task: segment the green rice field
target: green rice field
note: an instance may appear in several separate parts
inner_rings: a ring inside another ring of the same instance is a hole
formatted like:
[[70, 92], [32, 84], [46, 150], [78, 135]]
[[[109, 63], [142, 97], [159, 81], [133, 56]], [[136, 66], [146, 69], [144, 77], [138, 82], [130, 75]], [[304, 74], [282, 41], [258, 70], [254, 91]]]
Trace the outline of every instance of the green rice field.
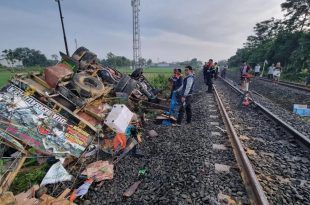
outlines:
[[[154, 67], [149, 67], [144, 69], [144, 73], [145, 77], [149, 80], [152, 85], [159, 88], [163, 88], [167, 85], [165, 83], [171, 75], [172, 73], [172, 68], [162, 67], [164, 68]], [[18, 73], [25, 73], [35, 71], [41, 71], [45, 68], [39, 67], [28, 67], [30, 68], [18, 69], [11, 70], [9, 69], [0, 69], [0, 87], [4, 86], [8, 81], [11, 77]], [[133, 71], [128, 67], [119, 67], [121, 68], [117, 68], [120, 72], [128, 74], [129, 74]]]

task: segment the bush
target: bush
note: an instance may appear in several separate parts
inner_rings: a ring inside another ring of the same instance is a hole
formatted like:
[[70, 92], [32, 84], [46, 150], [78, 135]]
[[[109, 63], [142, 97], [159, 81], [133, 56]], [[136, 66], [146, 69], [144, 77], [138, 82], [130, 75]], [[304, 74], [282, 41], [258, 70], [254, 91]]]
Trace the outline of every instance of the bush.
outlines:
[[28, 171], [20, 171], [14, 180], [11, 186], [10, 190], [15, 194], [25, 191], [35, 184], [40, 184], [40, 183], [44, 177], [49, 167], [49, 165], [48, 164], [44, 164], [39, 167], [34, 169], [35, 168], [29, 167]]
[[168, 87], [168, 79], [167, 75], [163, 74], [155, 74], [154, 76], [154, 74], [150, 76], [149, 75], [148, 79], [152, 86], [161, 90], [166, 90]]

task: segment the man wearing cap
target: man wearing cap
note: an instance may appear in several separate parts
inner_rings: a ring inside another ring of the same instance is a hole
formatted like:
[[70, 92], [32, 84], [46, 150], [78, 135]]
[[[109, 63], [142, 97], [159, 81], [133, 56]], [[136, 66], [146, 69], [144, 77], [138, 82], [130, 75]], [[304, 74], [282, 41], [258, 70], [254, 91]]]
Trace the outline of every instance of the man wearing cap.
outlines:
[[183, 83], [181, 87], [176, 91], [180, 97], [181, 102], [181, 106], [179, 110], [179, 116], [178, 114], [177, 124], [180, 125], [184, 116], [184, 112], [186, 111], [186, 121], [188, 124], [191, 123], [192, 117], [192, 113], [191, 106], [192, 96], [194, 84], [194, 79], [193, 70], [191, 66], [186, 66], [185, 69], [185, 78], [183, 79]]

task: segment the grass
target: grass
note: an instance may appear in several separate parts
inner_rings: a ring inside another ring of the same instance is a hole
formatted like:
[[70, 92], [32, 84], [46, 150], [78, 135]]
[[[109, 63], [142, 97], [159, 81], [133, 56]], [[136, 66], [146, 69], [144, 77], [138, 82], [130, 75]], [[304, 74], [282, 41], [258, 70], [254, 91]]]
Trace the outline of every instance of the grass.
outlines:
[[[143, 73], [146, 78], [151, 84], [153, 86], [156, 88], [163, 90], [167, 89], [168, 85], [168, 79], [172, 74], [172, 72], [173, 68], [165, 67], [146, 67], [145, 69], [144, 67]], [[121, 67], [116, 69], [123, 73], [130, 74], [134, 71], [128, 67]]]
[[28, 168], [24, 168], [24, 172], [23, 170], [18, 173], [12, 184], [10, 188], [10, 192], [11, 191], [15, 194], [25, 191], [35, 184], [40, 184], [46, 174], [47, 170], [48, 170], [49, 166], [46, 162], [45, 164], [43, 164], [34, 168], [34, 166]]
[[25, 73], [35, 71], [41, 71], [44, 69], [41, 67], [27, 67], [23, 69], [18, 69], [2, 68], [0, 70], [0, 87], [1, 87], [8, 83], [8, 80], [12, 78], [15, 74], [20, 73]]
[[[172, 72], [172, 68], [164, 67], [146, 67], [148, 68], [144, 68], [144, 74], [145, 76], [155, 88], [165, 89], [167, 85], [168, 79], [170, 77]], [[20, 73], [25, 73], [33, 71], [41, 71], [45, 68], [39, 67], [26, 67], [28, 68], [20, 69], [13, 69], [15, 70], [1, 68], [0, 71], [0, 87], [1, 87], [8, 83], [8, 80], [12, 78], [15, 74]], [[120, 72], [128, 74], [132, 73], [133, 70], [130, 69], [130, 67], [121, 67], [117, 68]]]

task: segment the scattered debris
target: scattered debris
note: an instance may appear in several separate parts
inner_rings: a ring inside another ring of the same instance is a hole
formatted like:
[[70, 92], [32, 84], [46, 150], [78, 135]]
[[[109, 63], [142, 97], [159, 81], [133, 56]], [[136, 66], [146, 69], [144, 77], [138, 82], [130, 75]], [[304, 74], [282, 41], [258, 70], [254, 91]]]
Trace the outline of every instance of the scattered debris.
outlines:
[[[39, 164], [48, 162], [50, 158], [60, 160], [51, 166], [41, 183], [43, 185], [72, 180], [75, 187], [75, 179], [82, 173], [76, 169], [71, 169], [78, 163], [87, 163], [97, 155], [97, 159], [88, 164], [82, 174], [86, 175], [89, 179], [84, 184], [74, 191], [70, 198], [72, 202], [76, 197], [85, 195], [94, 180], [98, 182], [107, 179], [112, 179], [114, 172], [114, 164], [125, 157], [129, 153], [136, 157], [144, 156], [139, 152], [138, 147], [142, 142], [141, 129], [145, 119], [144, 114], [136, 114], [131, 110], [141, 110], [143, 106], [155, 108], [161, 112], [170, 110], [165, 104], [158, 104], [161, 102], [168, 103], [156, 96], [160, 91], [152, 87], [143, 75], [143, 69], [135, 69], [131, 75], [123, 74], [114, 68], [106, 67], [98, 63], [96, 54], [81, 46], [70, 57], [60, 52], [62, 59], [58, 64], [46, 68], [43, 73], [35, 72], [24, 74], [19, 74], [13, 77], [8, 84], [0, 90], [0, 137], [4, 144], [18, 151], [12, 156], [21, 161], [0, 180], [1, 192], [6, 192], [29, 154], [29, 147], [34, 150], [30, 155], [38, 157]], [[70, 203], [64, 198], [71, 190], [65, 190], [59, 199], [47, 194], [46, 189], [39, 197], [27, 192], [17, 196], [27, 204], [35, 201], [39, 204], [59, 204]], [[174, 111], [163, 114], [164, 119], [175, 122]], [[99, 155], [102, 151], [111, 155], [106, 161], [99, 160]], [[148, 134], [154, 138], [159, 135], [152, 129]], [[138, 185], [133, 184], [134, 192]], [[176, 101], [171, 105], [175, 108]]]
[[128, 109], [125, 105], [115, 104], [104, 122], [108, 127], [117, 132], [124, 133], [125, 133], [125, 131], [134, 114]]
[[148, 136], [153, 137], [157, 137], [158, 135], [158, 134], [155, 130], [151, 130], [148, 132]]
[[15, 200], [14, 196], [12, 192], [4, 192], [1, 196], [0, 194], [0, 198], [1, 204], [10, 205], [14, 205], [16, 201]]
[[72, 179], [72, 175], [69, 174], [63, 166], [60, 161], [51, 166], [47, 173], [43, 179], [40, 185], [42, 186], [47, 184], [51, 184], [64, 181], [69, 181]]
[[73, 202], [79, 195], [81, 199], [82, 197], [83, 199], [83, 196], [88, 193], [89, 188], [93, 182], [95, 180], [92, 178], [90, 178], [86, 180], [78, 189], [74, 190], [70, 196], [70, 201]]
[[107, 161], [103, 161], [101, 160], [92, 163], [88, 165], [84, 171], [83, 170], [82, 175], [87, 175], [88, 178], [95, 178], [95, 179], [97, 182], [108, 179], [110, 180], [114, 178], [113, 177], [114, 171], [113, 172], [114, 165]]
[[127, 197], [129, 197], [133, 195], [137, 189], [140, 184], [141, 184], [142, 180], [140, 180], [138, 181], [133, 184], [125, 191], [123, 195]]
[[294, 104], [293, 107], [293, 112], [297, 114], [297, 115], [304, 116], [310, 116], [310, 107], [306, 106], [308, 105]]
[[226, 133], [226, 130], [221, 128], [221, 127], [218, 126], [214, 126], [219, 129], [224, 133]]

